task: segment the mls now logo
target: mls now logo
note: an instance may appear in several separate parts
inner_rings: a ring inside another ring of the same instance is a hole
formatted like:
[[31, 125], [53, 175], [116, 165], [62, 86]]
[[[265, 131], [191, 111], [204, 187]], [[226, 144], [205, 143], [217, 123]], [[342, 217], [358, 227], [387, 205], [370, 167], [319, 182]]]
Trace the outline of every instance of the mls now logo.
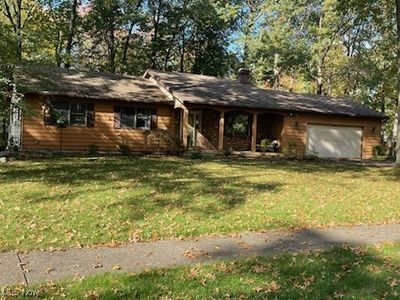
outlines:
[[0, 296], [5, 297], [30, 297], [35, 298], [39, 297], [40, 293], [40, 291], [38, 290], [22, 289], [14, 288], [6, 288], [1, 291], [0, 292]]

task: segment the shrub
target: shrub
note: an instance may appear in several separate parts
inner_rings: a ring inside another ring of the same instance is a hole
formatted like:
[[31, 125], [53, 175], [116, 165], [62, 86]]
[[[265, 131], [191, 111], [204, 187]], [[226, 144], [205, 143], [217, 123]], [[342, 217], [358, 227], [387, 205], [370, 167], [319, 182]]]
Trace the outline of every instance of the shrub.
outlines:
[[265, 152], [267, 151], [268, 147], [270, 147], [270, 146], [272, 142], [268, 139], [264, 139], [262, 140], [261, 141], [260, 146], [262, 151]]
[[88, 147], [88, 151], [89, 155], [97, 155], [99, 151], [99, 146], [96, 144], [90, 144]]
[[17, 145], [13, 145], [9, 148], [11, 157], [18, 157], [19, 155], [19, 146]]
[[317, 150], [316, 150], [314, 146], [310, 152], [309, 150], [305, 157], [306, 160], [317, 160], [318, 158], [318, 154], [319, 154]]
[[155, 129], [157, 130], [149, 130], [144, 133], [145, 139], [145, 143], [148, 145], [156, 145], [157, 147], [157, 151], [159, 154], [160, 150], [160, 145], [162, 144], [166, 144], [168, 145], [168, 149], [171, 149], [172, 141], [173, 143], [173, 138], [167, 130]]
[[192, 158], [190, 159], [202, 159], [203, 157], [203, 153], [202, 155], [201, 151], [195, 151], [193, 152], [192, 152], [190, 157]]
[[384, 146], [380, 144], [373, 146], [373, 149], [372, 149], [374, 157], [381, 156], [385, 156], [386, 154], [386, 150]]
[[307, 155], [306, 153], [305, 160], [312, 161], [318, 160], [318, 156], [314, 154], [310, 153], [308, 153]]
[[227, 156], [233, 155], [231, 154], [233, 153], [232, 148], [228, 148], [230, 149], [225, 149], [224, 151], [224, 155]]
[[282, 152], [285, 156], [289, 158], [293, 158], [297, 157], [296, 145], [297, 144], [293, 142], [289, 142], [286, 146], [282, 148]]
[[185, 152], [185, 148], [182, 142], [179, 138], [175, 138], [175, 136], [172, 140], [172, 141], [168, 150], [168, 153], [174, 155], [181, 156]]
[[131, 152], [130, 147], [126, 144], [121, 144], [117, 147], [119, 147], [119, 151], [122, 155], [126, 156], [130, 154]]

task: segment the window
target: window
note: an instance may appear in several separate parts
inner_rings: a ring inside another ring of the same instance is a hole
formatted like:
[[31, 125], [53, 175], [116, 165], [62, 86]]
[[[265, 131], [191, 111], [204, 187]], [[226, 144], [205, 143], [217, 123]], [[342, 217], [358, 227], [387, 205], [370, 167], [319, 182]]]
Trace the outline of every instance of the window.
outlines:
[[122, 107], [120, 108], [121, 122], [121, 128], [135, 128], [135, 110], [134, 108]]
[[151, 110], [149, 109], [143, 108], [139, 108], [137, 109], [136, 120], [136, 128], [146, 129], [150, 129], [151, 125]]
[[94, 105], [89, 103], [71, 102], [58, 101], [54, 101], [46, 104], [44, 119], [45, 125], [50, 125], [65, 126], [74, 125], [81, 126], [94, 127], [95, 115], [94, 109]]
[[58, 125], [68, 125], [69, 121], [69, 103], [67, 102], [53, 102], [52, 104], [52, 108], [53, 110], [51, 114], [55, 122], [54, 123]]
[[114, 107], [115, 115], [115, 121], [114, 119], [115, 128], [124, 128], [151, 129], [152, 125], [153, 117], [156, 117], [156, 113], [154, 109], [146, 108], [124, 107]]
[[248, 137], [250, 133], [250, 126], [249, 128], [250, 120], [250, 115], [246, 113], [238, 112], [230, 112], [225, 114], [225, 126], [224, 130], [225, 136], [240, 137]]
[[78, 103], [71, 103], [70, 106], [70, 120], [69, 124], [72, 125], [81, 125], [85, 126], [86, 124], [86, 104]]

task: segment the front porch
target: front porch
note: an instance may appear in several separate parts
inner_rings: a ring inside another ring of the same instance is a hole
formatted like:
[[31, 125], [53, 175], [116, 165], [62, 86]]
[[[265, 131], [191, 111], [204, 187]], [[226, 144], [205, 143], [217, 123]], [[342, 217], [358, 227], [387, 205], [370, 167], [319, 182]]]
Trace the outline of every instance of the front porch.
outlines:
[[[265, 111], [254, 111], [243, 109], [231, 109], [221, 108], [217, 109], [208, 107], [190, 107], [190, 109], [178, 109], [178, 116], [179, 132], [184, 148], [188, 150], [198, 150], [216, 152], [230, 151], [240, 155], [248, 155], [248, 153], [267, 152], [278, 152], [283, 141], [284, 114]], [[273, 142], [280, 146], [274, 149], [264, 147]]]

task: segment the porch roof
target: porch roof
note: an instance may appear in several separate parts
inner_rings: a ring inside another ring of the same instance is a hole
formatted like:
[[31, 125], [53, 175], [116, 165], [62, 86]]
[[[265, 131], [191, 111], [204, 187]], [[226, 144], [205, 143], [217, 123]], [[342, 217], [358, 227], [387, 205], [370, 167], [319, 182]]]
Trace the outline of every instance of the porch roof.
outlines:
[[147, 77], [152, 77], [170, 93], [179, 100], [185, 103], [218, 106], [226, 106], [240, 108], [262, 109], [282, 111], [313, 113], [349, 116], [353, 117], [384, 118], [384, 115], [366, 106], [349, 99], [305, 94], [301, 94], [276, 91], [259, 88], [249, 84], [245, 84], [235, 81], [208, 76], [185, 73], [167, 72], [148, 69], [145, 75]]

